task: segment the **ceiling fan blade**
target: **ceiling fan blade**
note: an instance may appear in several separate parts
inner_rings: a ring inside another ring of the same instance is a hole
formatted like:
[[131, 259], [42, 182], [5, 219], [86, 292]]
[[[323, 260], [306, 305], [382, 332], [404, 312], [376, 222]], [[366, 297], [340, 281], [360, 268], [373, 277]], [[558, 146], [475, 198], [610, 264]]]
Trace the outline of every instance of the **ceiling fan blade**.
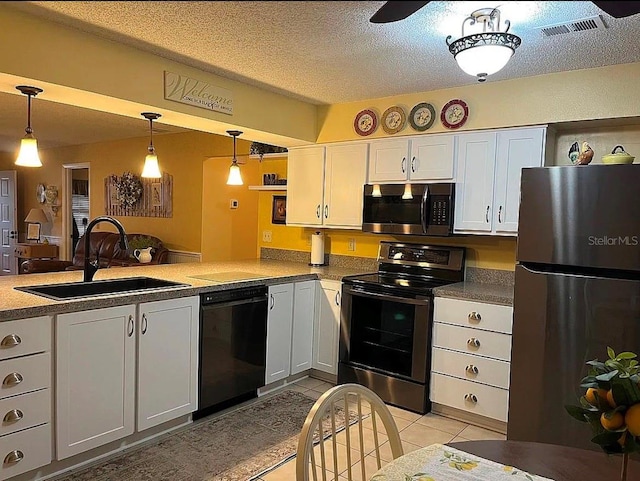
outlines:
[[428, 1], [388, 1], [371, 17], [370, 22], [373, 23], [389, 23], [401, 20], [408, 17], [430, 2]]
[[606, 13], [615, 18], [623, 18], [640, 13], [640, 2], [634, 1], [594, 1], [593, 3]]

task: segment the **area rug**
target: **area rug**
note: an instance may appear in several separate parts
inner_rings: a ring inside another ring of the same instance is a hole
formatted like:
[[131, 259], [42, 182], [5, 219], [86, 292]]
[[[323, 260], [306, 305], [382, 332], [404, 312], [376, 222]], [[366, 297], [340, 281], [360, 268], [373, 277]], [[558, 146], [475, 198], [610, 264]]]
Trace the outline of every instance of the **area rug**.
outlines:
[[[148, 444], [84, 469], [70, 472], [54, 481], [231, 481], [246, 481], [254, 479], [295, 456], [300, 431], [315, 400], [296, 391], [286, 390], [210, 420], [204, 419], [178, 431], [161, 437], [152, 444]], [[336, 412], [337, 427], [344, 428], [344, 411]], [[350, 413], [350, 421], [356, 416]]]

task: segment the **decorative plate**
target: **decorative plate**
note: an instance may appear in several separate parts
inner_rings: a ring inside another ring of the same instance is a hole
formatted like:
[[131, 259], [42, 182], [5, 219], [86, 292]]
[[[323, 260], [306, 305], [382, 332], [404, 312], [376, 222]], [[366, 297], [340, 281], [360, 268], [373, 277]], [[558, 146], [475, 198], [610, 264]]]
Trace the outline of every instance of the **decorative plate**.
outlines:
[[467, 104], [463, 101], [459, 99], [454, 99], [445, 104], [441, 112], [441, 121], [444, 126], [451, 129], [456, 129], [461, 127], [466, 122], [469, 111]]
[[409, 115], [409, 122], [413, 129], [419, 131], [424, 131], [430, 128], [434, 122], [436, 117], [436, 113], [434, 107], [430, 103], [422, 102], [414, 106]]
[[367, 136], [373, 133], [377, 128], [378, 124], [378, 120], [376, 114], [372, 110], [366, 109], [358, 113], [355, 118], [354, 123], [354, 128], [357, 134], [363, 136]]
[[42, 183], [37, 185], [36, 193], [36, 197], [39, 203], [45, 203], [46, 200], [45, 193], [46, 188], [44, 184], [43, 185]]
[[389, 134], [394, 134], [398, 132], [404, 128], [406, 121], [406, 115], [404, 111], [401, 107], [397, 106], [392, 106], [385, 111], [382, 116], [382, 126], [385, 132]]

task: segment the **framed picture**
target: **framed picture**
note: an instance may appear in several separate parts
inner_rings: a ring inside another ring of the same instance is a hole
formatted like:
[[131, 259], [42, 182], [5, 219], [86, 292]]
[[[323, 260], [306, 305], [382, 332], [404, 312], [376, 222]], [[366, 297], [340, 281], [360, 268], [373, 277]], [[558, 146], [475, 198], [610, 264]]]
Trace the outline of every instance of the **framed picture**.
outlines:
[[41, 225], [37, 223], [29, 223], [27, 229], [27, 240], [34, 240], [39, 241], [40, 237], [40, 233]]
[[286, 224], [286, 196], [273, 196], [272, 213], [272, 224]]
[[151, 184], [151, 207], [162, 207], [163, 203], [163, 198], [162, 191], [163, 191], [161, 182], [155, 182]]

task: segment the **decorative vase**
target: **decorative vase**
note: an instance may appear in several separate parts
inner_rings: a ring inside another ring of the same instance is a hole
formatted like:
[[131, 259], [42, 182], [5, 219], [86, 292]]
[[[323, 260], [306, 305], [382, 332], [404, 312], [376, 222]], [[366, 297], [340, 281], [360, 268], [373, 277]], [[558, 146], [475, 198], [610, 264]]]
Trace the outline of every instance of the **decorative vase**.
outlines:
[[152, 254], [151, 253], [152, 247], [146, 247], [148, 248], [140, 249], [135, 249], [133, 253], [135, 258], [141, 263], [147, 263], [151, 262], [152, 258]]

